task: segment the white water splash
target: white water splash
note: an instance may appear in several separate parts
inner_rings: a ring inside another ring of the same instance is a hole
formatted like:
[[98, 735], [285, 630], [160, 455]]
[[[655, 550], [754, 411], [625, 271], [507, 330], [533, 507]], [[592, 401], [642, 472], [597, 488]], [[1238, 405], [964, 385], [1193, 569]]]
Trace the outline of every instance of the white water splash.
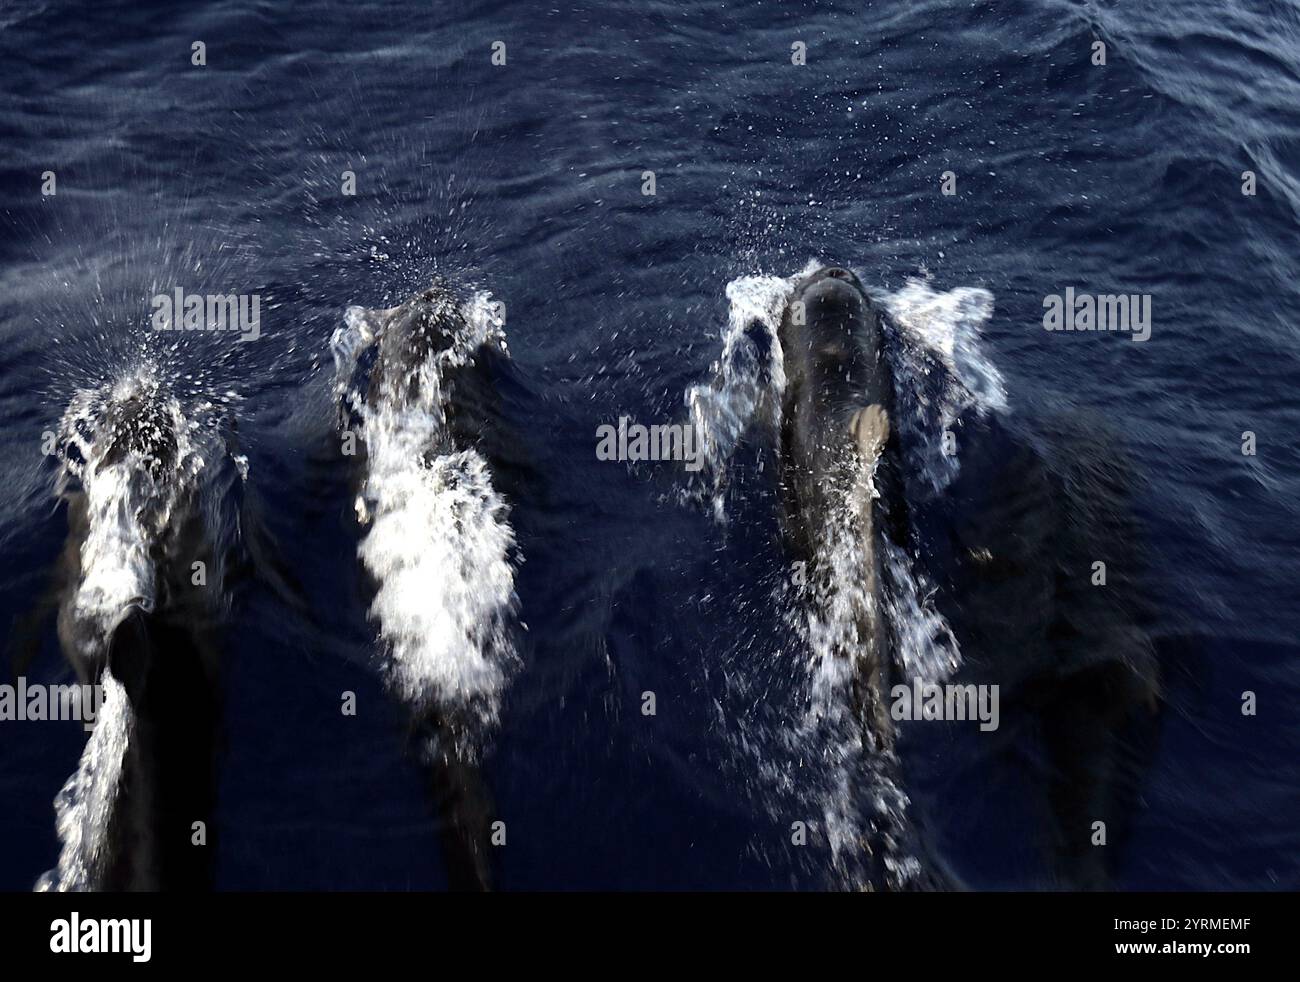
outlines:
[[[81, 549], [81, 578], [72, 608], [82, 655], [93, 662], [113, 631], [134, 606], [151, 612], [155, 606], [156, 578], [149, 552], [168, 526], [179, 498], [190, 488], [204, 464], [204, 457], [195, 450], [190, 425], [175, 397], [163, 391], [152, 367], [146, 365], [101, 388], [76, 392], [61, 422], [62, 465], [58, 480], [60, 494], [78, 481], [85, 496], [88, 525]], [[175, 455], [166, 463], [134, 448], [110, 461], [110, 451], [121, 434], [111, 414], [114, 406], [135, 398], [156, 406], [161, 420], [142, 437], [159, 445], [175, 442]]]
[[108, 832], [117, 795], [124, 756], [129, 743], [133, 721], [131, 708], [125, 690], [106, 670], [101, 677], [104, 694], [92, 733], [83, 751], [78, 768], [66, 782], [55, 800], [56, 828], [62, 846], [56, 867], [42, 875], [34, 887], [37, 892], [71, 892], [97, 889], [108, 859]]
[[[817, 738], [826, 749], [828, 769], [819, 796], [834, 865], [847, 883], [857, 888], [865, 882], [863, 845], [874, 840], [881, 849], [887, 887], [901, 890], [923, 871], [919, 859], [909, 852], [909, 798], [897, 780], [898, 759], [892, 749], [879, 746], [854, 714], [855, 654], [863, 648], [862, 626], [878, 613], [880, 628], [891, 636], [892, 644], [881, 649], [907, 680], [943, 681], [961, 664], [960, 646], [943, 616], [932, 605], [933, 588], [906, 551], [887, 536], [876, 534], [873, 541], [882, 580], [875, 596], [869, 591], [868, 557], [852, 504], [843, 502], [826, 517], [820, 556], [827, 573], [802, 611], [808, 649], [811, 700], [809, 712], [800, 729], [805, 737]], [[861, 487], [850, 492], [850, 501], [877, 497], [875, 466], [861, 475]], [[888, 692], [878, 694], [888, 703]]]
[[[903, 343], [889, 352], [896, 390], [895, 422], [904, 430], [919, 470], [938, 492], [949, 484], [959, 468], [958, 454], [943, 451], [943, 433], [953, 429], [965, 413], [1007, 412], [1008, 404], [1003, 377], [982, 345], [981, 334], [993, 311], [994, 296], [986, 289], [961, 287], [946, 292], [936, 291], [923, 279], [913, 278], [899, 291], [873, 293]], [[725, 286], [730, 305], [721, 355], [711, 366], [709, 380], [688, 388], [684, 399], [701, 445], [711, 485], [710, 502], [715, 520], [725, 521], [725, 468], [750, 423], [760, 419], [771, 432], [779, 432], [781, 401], [785, 384], [779, 329], [784, 308], [798, 280], [824, 265], [813, 259], [798, 273], [789, 277], [743, 275]], [[751, 336], [754, 326], [765, 333], [770, 354], [765, 360]]]
[[944, 432], [951, 432], [963, 415], [972, 410], [981, 415], [990, 411], [1007, 412], [1008, 404], [1002, 375], [981, 345], [981, 332], [993, 312], [993, 295], [985, 289], [964, 287], [937, 293], [925, 280], [911, 279], [900, 291], [878, 295], [893, 324], [898, 328], [902, 344], [891, 352], [897, 401], [896, 414], [914, 452], [910, 455], [914, 468], [926, 477], [936, 492], [948, 486], [959, 469], [959, 454], [944, 452]]
[[882, 537], [882, 562], [887, 572], [887, 588], [883, 593], [887, 617], [894, 631], [895, 657], [907, 683], [917, 679], [927, 682], [942, 682], [954, 674], [961, 663], [960, 647], [946, 620], [932, 605], [935, 588], [903, 549], [886, 537]]
[[893, 777], [898, 762], [892, 748], [878, 744], [875, 734], [859, 717], [853, 692], [860, 668], [858, 655], [871, 640], [862, 632], [884, 628], [884, 618], [897, 610], [884, 582], [876, 595], [870, 589], [872, 556], [868, 553], [859, 516], [863, 503], [877, 498], [874, 466], [860, 470], [856, 484], [844, 487], [844, 498], [832, 504], [819, 537], [819, 569], [805, 600], [793, 613], [795, 630], [806, 640], [808, 709], [792, 735], [798, 745], [819, 750], [822, 766], [811, 790], [822, 816], [834, 868], [847, 884], [857, 889], [869, 883], [867, 848], [880, 848], [889, 886], [902, 887], [917, 862], [901, 849], [909, 799]]
[[415, 707], [468, 709], [484, 724], [495, 723], [508, 671], [516, 659], [506, 625], [514, 606], [513, 568], [509, 558], [515, 542], [506, 503], [493, 486], [487, 463], [475, 448], [435, 453], [432, 448], [446, 447], [446, 415], [442, 379], [448, 369], [469, 364], [484, 344], [505, 348], [504, 337], [487, 293], [480, 293], [462, 308], [467, 331], [417, 369], [419, 398], [406, 401], [407, 379], [386, 380], [384, 395], [371, 405], [348, 382], [361, 349], [379, 337], [386, 323], [380, 316], [356, 307], [347, 312], [347, 327], [336, 332], [332, 343], [341, 387], [360, 420], [359, 434], [367, 449], [368, 463], [357, 511], [371, 525], [357, 552], [378, 583], [371, 611], [387, 644], [389, 682], [401, 697]]
[[[778, 332], [783, 310], [791, 291], [793, 280], [772, 276], [747, 276], [734, 280], [725, 287], [730, 306], [721, 355], [711, 367], [709, 381], [688, 388], [685, 400], [712, 486], [710, 493], [714, 518], [724, 521], [723, 480], [726, 466], [741, 437], [763, 405], [769, 406], [775, 428], [779, 428], [780, 401], [786, 384]], [[749, 332], [752, 324], [765, 332], [771, 356], [765, 361]]]

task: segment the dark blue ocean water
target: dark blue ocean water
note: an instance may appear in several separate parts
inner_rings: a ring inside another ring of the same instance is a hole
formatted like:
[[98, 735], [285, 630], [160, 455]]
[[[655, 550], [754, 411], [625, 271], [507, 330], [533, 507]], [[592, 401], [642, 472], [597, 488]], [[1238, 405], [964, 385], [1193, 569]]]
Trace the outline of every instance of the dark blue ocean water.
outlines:
[[[678, 471], [597, 461], [595, 428], [619, 417], [671, 421], [722, 352], [733, 279], [797, 273], [813, 260], [850, 266], [872, 290], [985, 288], [995, 298], [980, 350], [1003, 377], [1007, 409], [960, 421], [961, 474], [913, 503], [913, 555], [961, 649], [961, 677], [1003, 684], [1002, 728], [993, 740], [964, 725], [903, 724], [900, 778], [927, 849], [966, 885], [979, 889], [1069, 886], [1056, 839], [1061, 789], [1111, 788], [1104, 882], [1117, 888], [1274, 889], [1300, 887], [1300, 553], [1300, 411], [1300, 6], [1290, 0], [763, 3], [41, 3], [0, 4], [0, 624], [17, 625], [39, 600], [67, 527], [40, 444], [77, 389], [109, 381], [151, 351], [145, 300], [157, 286], [262, 295], [263, 338], [250, 344], [197, 336], [160, 356], [178, 389], [232, 395], [253, 501], [309, 606], [298, 610], [255, 584], [233, 597], [226, 641], [215, 882], [223, 889], [430, 889], [446, 883], [426, 783], [375, 665], [378, 643], [358, 568], [347, 479], [337, 473], [329, 339], [347, 306], [397, 304], [440, 270], [503, 299], [515, 372], [503, 406], [533, 474], [510, 514], [519, 544], [520, 671], [509, 682], [484, 772], [509, 842], [495, 854], [500, 888], [822, 888], [842, 886], [800, 758], [780, 735], [804, 659], [779, 598], [784, 567], [762, 439], [737, 449], [719, 520]], [[86, 740], [77, 724], [0, 723], [0, 889], [28, 889], [59, 855], [52, 803]], [[1152, 296], [1152, 337], [1044, 331], [1042, 298], [1067, 289]], [[1079, 674], [1083, 665], [1135, 663], [1159, 676], [1155, 709], [1117, 719], [1114, 686]], [[70, 679], [48, 621], [28, 677]], [[807, 847], [789, 844], [794, 820], [815, 826]], [[340, 691], [355, 690], [363, 711], [341, 718]], [[1087, 582], [1095, 560], [1109, 563], [1107, 588]], [[343, 170], [357, 174], [357, 196], [339, 194]], [[207, 66], [191, 65], [192, 42], [207, 44]], [[791, 65], [792, 42], [807, 43], [807, 65]], [[493, 41], [507, 42], [507, 65], [491, 64]], [[45, 170], [57, 173], [57, 195], [40, 195]], [[656, 172], [657, 195], [641, 194], [643, 170]], [[640, 713], [645, 690], [657, 694], [657, 716]], [[957, 195], [940, 194], [942, 172], [956, 174]]]

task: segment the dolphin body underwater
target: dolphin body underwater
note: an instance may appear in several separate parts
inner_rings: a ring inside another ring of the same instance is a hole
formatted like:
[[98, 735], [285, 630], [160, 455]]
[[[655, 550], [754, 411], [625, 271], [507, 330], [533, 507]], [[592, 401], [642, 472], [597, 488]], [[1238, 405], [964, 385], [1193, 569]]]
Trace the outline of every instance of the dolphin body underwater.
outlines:
[[[505, 465], [493, 449], [500, 447], [500, 383], [508, 361], [502, 335], [471, 320], [465, 300], [440, 276], [431, 286], [395, 307], [376, 310], [349, 308], [347, 328], [336, 332], [332, 344], [339, 373], [343, 432], [359, 436], [352, 479], [361, 537], [358, 550], [368, 585], [371, 618], [378, 621], [387, 660], [389, 686], [408, 708], [411, 742], [430, 780], [450, 887], [460, 890], [487, 890], [491, 885], [492, 802], [481, 773], [482, 743], [496, 723], [497, 701], [514, 656], [508, 625], [516, 604], [513, 585], [514, 534], [508, 523], [506, 498], [499, 493]], [[345, 392], [355, 371], [356, 386]]]
[[64, 654], [83, 684], [98, 684], [105, 695], [78, 769], [54, 803], [62, 848], [58, 864], [38, 881], [37, 890], [199, 890], [211, 888], [218, 724], [220, 719], [219, 630], [229, 600], [225, 588], [252, 560], [242, 528], [243, 486], [228, 435], [212, 466], [190, 442], [191, 430], [174, 396], [153, 377], [136, 375], [92, 393], [83, 392], [65, 414], [59, 452], [62, 462], [58, 495], [66, 505], [68, 536], [48, 595], [32, 614], [38, 618], [57, 605], [57, 635]]

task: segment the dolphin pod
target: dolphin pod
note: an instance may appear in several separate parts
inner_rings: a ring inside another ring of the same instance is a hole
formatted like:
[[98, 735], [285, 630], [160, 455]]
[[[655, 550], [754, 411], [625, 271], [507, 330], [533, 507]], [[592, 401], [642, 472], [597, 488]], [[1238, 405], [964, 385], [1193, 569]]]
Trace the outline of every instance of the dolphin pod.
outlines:
[[[176, 397], [147, 377], [92, 393], [65, 415], [61, 495], [67, 504], [68, 535], [54, 590], [60, 644], [80, 679], [105, 685], [107, 701], [78, 768], [55, 803], [64, 850], [38, 890], [210, 888], [211, 848], [195, 848], [197, 827], [208, 828], [214, 808], [220, 629], [229, 611], [223, 584], [258, 552], [239, 516], [242, 481], [230, 477], [236, 455], [229, 435], [198, 448]], [[509, 355], [488, 304], [440, 280], [388, 310], [350, 309], [332, 340], [341, 435], [355, 498], [357, 551], [389, 689], [406, 708], [419, 760], [426, 768], [452, 887], [484, 890], [491, 885], [492, 804], [479, 768], [483, 748], [496, 726], [501, 695], [518, 660], [513, 644], [517, 553], [504, 474], [486, 447], [500, 423], [497, 380]], [[797, 279], [787, 299], [777, 333], [786, 381], [780, 406], [779, 479], [783, 528], [789, 547], [806, 562], [812, 596], [847, 595], [852, 629], [834, 654], [851, 665], [853, 712], [866, 754], [892, 760], [896, 740], [887, 702], [893, 657], [883, 595], [880, 536], [895, 536], [905, 506], [899, 486], [894, 392], [882, 316], [853, 272], [826, 266]], [[224, 523], [211, 520], [224, 509], [236, 517]], [[195, 583], [201, 566], [214, 581]]]

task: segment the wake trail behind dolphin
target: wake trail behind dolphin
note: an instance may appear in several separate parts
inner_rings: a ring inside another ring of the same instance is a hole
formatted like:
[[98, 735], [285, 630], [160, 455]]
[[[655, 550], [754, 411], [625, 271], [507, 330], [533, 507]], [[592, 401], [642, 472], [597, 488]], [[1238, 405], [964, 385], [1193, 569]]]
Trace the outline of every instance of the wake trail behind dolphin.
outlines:
[[61, 845], [57, 865], [39, 878], [35, 886], [35, 892], [82, 892], [97, 889], [103, 870], [109, 860], [108, 832], [117, 798], [124, 759], [131, 737], [133, 715], [125, 691], [109, 671], [102, 675], [104, 694], [91, 735], [84, 749], [76, 771], [69, 778], [55, 799], [56, 829]]

